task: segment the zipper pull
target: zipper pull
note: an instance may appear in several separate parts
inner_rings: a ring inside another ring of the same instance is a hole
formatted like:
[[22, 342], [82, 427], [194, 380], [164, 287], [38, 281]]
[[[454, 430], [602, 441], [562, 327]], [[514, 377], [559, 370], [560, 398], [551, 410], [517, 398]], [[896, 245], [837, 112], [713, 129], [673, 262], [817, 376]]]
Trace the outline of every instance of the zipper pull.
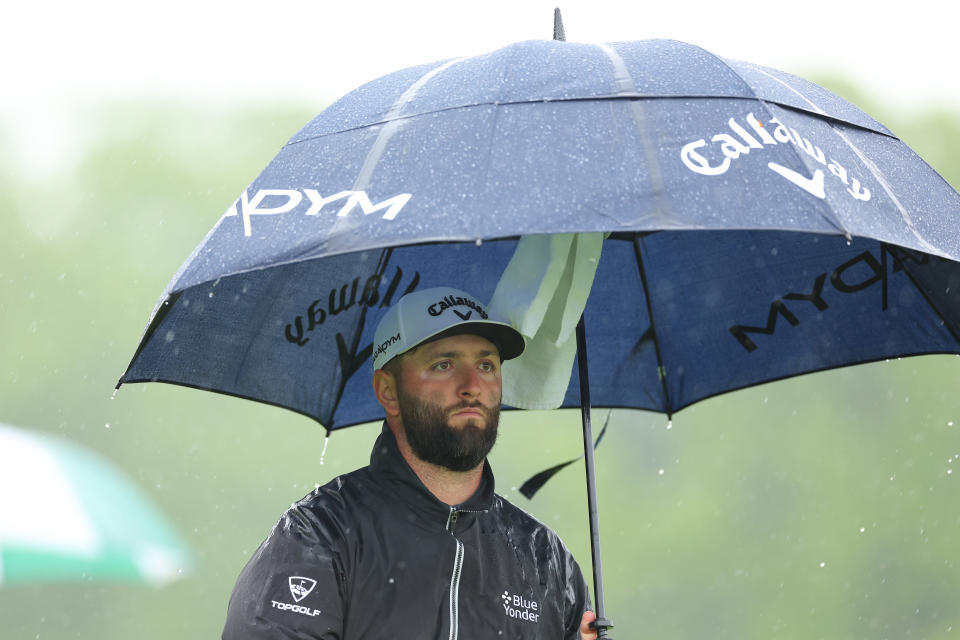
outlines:
[[448, 518], [447, 527], [448, 532], [453, 533], [456, 522], [458, 518], [458, 512], [456, 508], [451, 506], [450, 511]]

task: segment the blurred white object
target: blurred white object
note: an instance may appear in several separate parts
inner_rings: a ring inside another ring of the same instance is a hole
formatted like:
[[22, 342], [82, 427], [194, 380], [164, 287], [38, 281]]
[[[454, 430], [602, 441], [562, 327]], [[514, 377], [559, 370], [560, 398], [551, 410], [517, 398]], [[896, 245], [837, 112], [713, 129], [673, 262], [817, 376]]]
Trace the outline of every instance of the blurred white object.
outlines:
[[0, 424], [0, 585], [16, 583], [99, 579], [142, 582], [159, 586], [180, 577], [188, 570], [189, 553], [174, 529], [136, 486], [112, 464], [91, 450], [59, 437]]

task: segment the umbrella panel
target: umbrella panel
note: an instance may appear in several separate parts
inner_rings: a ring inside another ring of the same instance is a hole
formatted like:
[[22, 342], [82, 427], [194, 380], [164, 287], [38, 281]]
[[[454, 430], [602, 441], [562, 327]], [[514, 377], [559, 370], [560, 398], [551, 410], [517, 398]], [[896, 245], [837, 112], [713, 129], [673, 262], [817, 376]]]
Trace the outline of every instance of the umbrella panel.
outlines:
[[[960, 277], [960, 264], [866, 240], [783, 232], [675, 232], [607, 242], [585, 316], [590, 333], [588, 344], [595, 406], [635, 407], [670, 413], [716, 394], [799, 374], [880, 359], [925, 353], [956, 353], [960, 348], [955, 296], [949, 297], [950, 282]], [[642, 262], [648, 287], [650, 315], [644, 312], [648, 302], [638, 277], [619, 267], [636, 255]], [[577, 406], [576, 390], [569, 389], [564, 406]], [[918, 289], [915, 280], [924, 280], [924, 290]]]
[[[957, 353], [960, 322], [956, 292], [960, 270], [957, 263], [869, 240], [790, 232], [687, 231], [613, 235], [606, 240], [585, 314], [593, 404], [599, 407], [628, 407], [672, 413], [704, 398], [771, 380], [861, 362], [925, 353]], [[294, 409], [334, 429], [383, 417], [368, 386], [374, 328], [385, 308], [407, 291], [441, 285], [459, 287], [488, 300], [516, 246], [515, 239], [491, 242], [430, 244], [354, 253], [251, 272], [192, 287], [172, 297], [156, 319], [123, 382], [164, 381], [237, 395]], [[579, 383], [573, 374], [562, 406], [579, 407]]]
[[753, 229], [801, 231], [871, 237], [933, 254], [960, 257], [960, 237], [951, 231], [960, 196], [907, 147], [894, 138], [771, 103], [745, 99], [677, 98], [478, 106], [411, 117], [394, 126], [379, 124], [288, 144], [233, 205], [170, 285], [169, 293], [245, 271], [345, 253], [428, 242], [470, 241], [564, 232]]

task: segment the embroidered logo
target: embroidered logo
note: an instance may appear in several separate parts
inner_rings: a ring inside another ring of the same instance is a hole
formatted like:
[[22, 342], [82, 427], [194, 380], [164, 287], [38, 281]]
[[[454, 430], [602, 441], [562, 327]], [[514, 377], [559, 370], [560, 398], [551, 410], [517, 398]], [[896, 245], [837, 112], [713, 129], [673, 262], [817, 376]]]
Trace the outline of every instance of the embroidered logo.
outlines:
[[288, 578], [289, 588], [292, 596], [296, 602], [302, 601], [314, 588], [316, 584], [315, 580], [305, 577], [295, 576]]

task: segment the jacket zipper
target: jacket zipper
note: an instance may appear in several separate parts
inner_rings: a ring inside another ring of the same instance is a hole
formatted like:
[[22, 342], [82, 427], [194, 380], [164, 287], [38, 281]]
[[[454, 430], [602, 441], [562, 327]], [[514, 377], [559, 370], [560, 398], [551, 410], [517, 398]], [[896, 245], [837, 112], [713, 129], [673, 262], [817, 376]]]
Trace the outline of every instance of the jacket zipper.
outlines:
[[454, 530], [460, 513], [486, 513], [486, 510], [472, 509], [459, 509], [454, 506], [450, 506], [446, 528], [454, 539], [457, 546], [454, 565], [451, 577], [449, 610], [450, 614], [450, 629], [449, 640], [458, 640], [458, 605], [459, 587], [464, 554], [464, 544], [456, 537]]
[[454, 565], [451, 577], [449, 601], [450, 627], [449, 640], [457, 640], [458, 636], [458, 603], [459, 587], [464, 551], [463, 543], [454, 535], [454, 528], [458, 517], [458, 513], [455, 507], [451, 507], [446, 527], [453, 537], [457, 545], [456, 550]]

